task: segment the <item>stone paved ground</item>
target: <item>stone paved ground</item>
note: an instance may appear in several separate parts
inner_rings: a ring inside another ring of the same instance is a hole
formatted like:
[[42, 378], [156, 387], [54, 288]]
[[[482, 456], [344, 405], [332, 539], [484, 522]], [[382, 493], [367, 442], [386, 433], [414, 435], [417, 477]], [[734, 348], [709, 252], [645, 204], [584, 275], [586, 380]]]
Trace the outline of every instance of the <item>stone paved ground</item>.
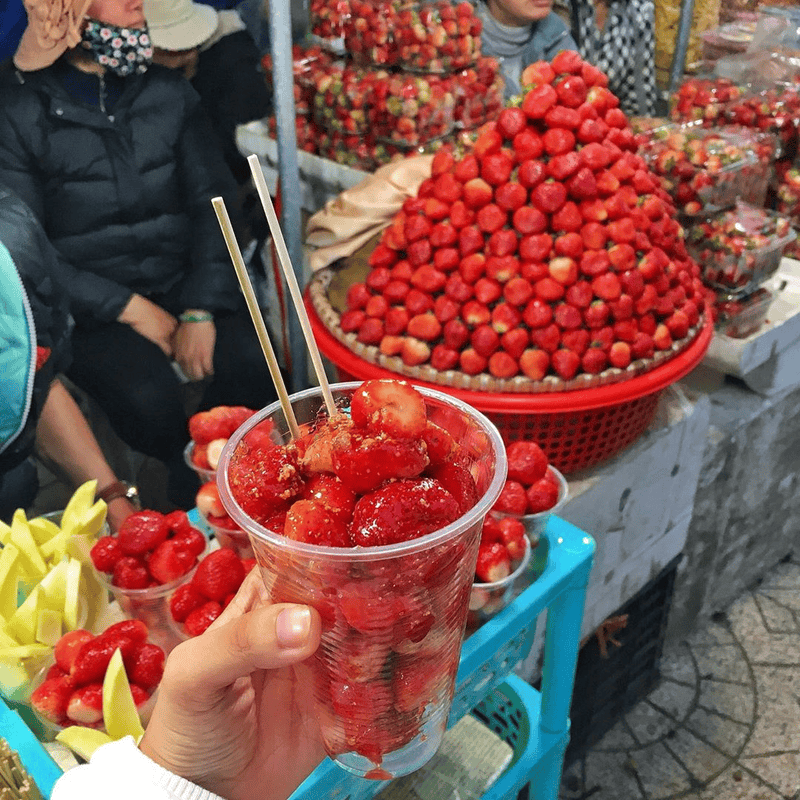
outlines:
[[601, 741], [565, 771], [559, 800], [756, 800], [800, 800], [800, 558], [780, 563], [759, 585], [736, 600], [731, 606], [662, 658], [660, 685], [620, 720]]

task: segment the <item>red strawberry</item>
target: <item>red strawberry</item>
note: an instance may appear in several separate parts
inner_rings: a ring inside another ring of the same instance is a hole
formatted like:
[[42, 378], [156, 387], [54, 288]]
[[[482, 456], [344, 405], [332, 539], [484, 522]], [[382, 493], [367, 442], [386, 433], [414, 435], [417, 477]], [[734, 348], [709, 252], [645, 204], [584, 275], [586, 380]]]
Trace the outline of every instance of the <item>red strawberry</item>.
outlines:
[[142, 644], [147, 640], [148, 634], [147, 626], [141, 620], [135, 619], [121, 621], [110, 626], [100, 635], [107, 637], [114, 637], [119, 636], [127, 638], [137, 644]]
[[317, 500], [301, 499], [294, 502], [287, 513], [283, 533], [287, 538], [303, 542], [326, 546], [347, 547], [352, 546], [345, 521], [332, 514], [326, 506]]
[[191, 581], [178, 587], [172, 596], [169, 603], [172, 616], [177, 622], [184, 622], [190, 613], [205, 603], [206, 599], [194, 586]]
[[522, 110], [529, 119], [543, 119], [549, 109], [553, 107], [558, 101], [558, 96], [556, 90], [549, 84], [541, 84], [525, 94], [522, 105]]
[[372, 380], [364, 382], [353, 395], [351, 402], [351, 417], [356, 426], [378, 433], [383, 432], [390, 436], [402, 438], [413, 438], [419, 436], [426, 427], [426, 412], [423, 398], [411, 385], [403, 381]]
[[210, 600], [189, 614], [184, 623], [185, 630], [191, 636], [196, 636], [201, 635], [222, 612], [222, 607], [220, 603], [216, 601]]
[[570, 50], [560, 50], [551, 61], [551, 66], [556, 75], [567, 74], [580, 75], [584, 62], [577, 52]]
[[149, 572], [156, 581], [161, 584], [171, 583], [189, 572], [196, 562], [196, 556], [186, 549], [181, 547], [180, 543], [174, 540], [167, 540], [159, 545], [152, 553], [147, 565]]
[[123, 555], [141, 555], [156, 548], [160, 544], [166, 540], [170, 530], [164, 515], [159, 512], [150, 510], [136, 511], [126, 518], [120, 526], [117, 536], [118, 545]]
[[502, 542], [505, 544], [508, 554], [512, 561], [517, 561], [523, 557], [525, 550], [526, 531], [523, 523], [520, 519], [513, 517], [504, 517], [497, 521], [498, 531]]
[[557, 349], [552, 356], [552, 364], [553, 368], [560, 377], [565, 380], [569, 380], [573, 378], [577, 372], [580, 366], [580, 357], [573, 351], [566, 349]]
[[109, 662], [115, 651], [123, 647], [127, 650], [132, 650], [136, 645], [132, 640], [121, 637], [100, 635], [82, 645], [75, 658], [69, 675], [76, 685], [83, 685], [97, 681], [102, 682]]
[[511, 571], [508, 551], [504, 543], [495, 542], [479, 545], [475, 574], [479, 582], [486, 583], [493, 583], [507, 577]]
[[548, 372], [550, 361], [550, 357], [548, 353], [541, 349], [531, 348], [524, 351], [519, 360], [521, 370], [530, 379], [536, 381], [541, 380]]
[[228, 408], [224, 406], [219, 406], [209, 410], [196, 413], [189, 419], [189, 432], [191, 437], [196, 443], [205, 444], [218, 438], [226, 438], [230, 435], [229, 424], [227, 416]]
[[538, 133], [531, 128], [527, 128], [515, 136], [513, 142], [513, 149], [515, 161], [520, 164], [529, 159], [538, 159], [544, 151], [542, 140]]
[[556, 89], [560, 102], [571, 108], [576, 108], [582, 104], [586, 99], [587, 95], [587, 87], [582, 77], [575, 75], [566, 78], [557, 84]]
[[545, 151], [552, 156], [567, 153], [573, 150], [575, 146], [575, 137], [572, 132], [564, 128], [551, 127], [543, 135], [542, 140]]
[[365, 546], [389, 544], [416, 538], [453, 522], [460, 514], [458, 503], [436, 480], [424, 478], [416, 481], [399, 480], [359, 499], [354, 509], [351, 531], [352, 540], [356, 545]]
[[527, 503], [525, 495], [525, 489], [519, 481], [508, 479], [505, 483], [492, 510], [505, 513], [521, 515], [525, 513]]
[[151, 577], [149, 572], [143, 561], [136, 557], [132, 556], [122, 556], [116, 563], [113, 570], [112, 583], [120, 588], [136, 590], [145, 588], [149, 585]]
[[475, 178], [464, 184], [463, 200], [467, 207], [471, 209], [478, 209], [491, 202], [493, 195], [493, 191], [491, 186], [487, 181], [482, 178]]
[[538, 209], [544, 213], [552, 213], [556, 211], [563, 205], [567, 198], [567, 190], [562, 183], [555, 181], [548, 180], [536, 186], [531, 193], [531, 203]]
[[66, 714], [70, 720], [81, 725], [90, 726], [101, 721], [103, 717], [103, 684], [99, 682], [94, 682], [76, 689], [69, 697]]
[[91, 549], [90, 554], [94, 567], [99, 571], [108, 573], [112, 573], [117, 562], [123, 555], [116, 537], [105, 536], [98, 539]]
[[547, 478], [543, 478], [530, 486], [527, 491], [527, 500], [528, 502], [527, 513], [534, 514], [549, 510], [558, 502], [559, 490], [558, 486]]
[[59, 668], [66, 673], [70, 673], [78, 653], [83, 645], [94, 638], [93, 634], [85, 630], [79, 629], [65, 633], [55, 645], [54, 652], [55, 661]]
[[192, 579], [193, 586], [203, 595], [210, 600], [223, 600], [228, 594], [237, 592], [245, 576], [241, 560], [237, 554], [232, 549], [224, 547], [210, 553], [200, 562]]
[[497, 118], [497, 130], [503, 138], [512, 139], [524, 130], [527, 124], [526, 116], [520, 108], [508, 107], [502, 110]]
[[446, 463], [426, 472], [431, 477], [438, 481], [457, 501], [461, 514], [465, 513], [477, 503], [479, 497], [476, 485], [471, 473], [467, 468], [456, 463]]
[[53, 678], [44, 681], [31, 695], [30, 701], [32, 706], [40, 715], [56, 724], [62, 724], [66, 716], [69, 699], [74, 689], [74, 684], [70, 678]]
[[[146, 689], [154, 689], [160, 681], [163, 674], [165, 658], [165, 652], [158, 646], [151, 643], [144, 643], [137, 648], [129, 659], [130, 667], [128, 676], [130, 681]], [[128, 669], [128, 663], [125, 668]]]
[[508, 445], [506, 449], [508, 464], [508, 477], [524, 485], [530, 485], [544, 476], [547, 470], [548, 460], [546, 455], [539, 445], [532, 441], [518, 440]]
[[507, 151], [500, 150], [500, 151], [486, 155], [483, 160], [481, 166], [481, 178], [489, 184], [493, 186], [500, 186], [508, 181], [514, 166], [514, 161]]

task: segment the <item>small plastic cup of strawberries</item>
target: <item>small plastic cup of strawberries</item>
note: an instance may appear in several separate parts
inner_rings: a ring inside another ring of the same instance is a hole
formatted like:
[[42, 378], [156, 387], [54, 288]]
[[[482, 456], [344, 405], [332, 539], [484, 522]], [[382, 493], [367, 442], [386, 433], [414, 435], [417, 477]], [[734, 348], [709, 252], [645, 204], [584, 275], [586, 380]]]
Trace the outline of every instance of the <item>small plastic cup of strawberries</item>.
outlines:
[[190, 579], [201, 555], [207, 550], [208, 542], [202, 532], [192, 525], [184, 511], [175, 511], [165, 515], [155, 510], [143, 510], [134, 513], [123, 522], [115, 536], [102, 536], [91, 549], [90, 555], [95, 568], [125, 615], [142, 621], [147, 627], [151, 640], [169, 653], [179, 641], [170, 622], [168, 599], [176, 588]]
[[54, 646], [52, 663], [42, 669], [34, 681], [29, 703], [44, 731], [43, 738], [52, 739], [64, 728], [72, 725], [101, 730], [107, 730], [104, 710], [119, 714], [125, 698], [118, 695], [126, 692], [125, 682], [105, 681], [114, 653], [119, 649], [132, 702], [143, 726], [147, 724], [155, 702], [155, 695], [163, 673], [166, 655], [164, 650], [152, 641], [147, 627], [141, 620], [127, 619], [113, 624], [97, 635], [81, 628], [64, 634]]
[[[222, 500], [230, 515], [249, 533], [261, 574], [272, 601], [310, 603], [322, 617], [322, 642], [310, 662], [322, 738], [329, 756], [350, 772], [367, 778], [388, 779], [414, 771], [428, 761], [440, 746], [452, 700], [482, 524], [505, 479], [505, 451], [497, 430], [483, 415], [456, 399], [432, 389], [416, 389], [404, 381], [384, 380], [331, 386], [336, 411], [329, 417], [319, 387], [298, 393], [290, 401], [300, 432], [294, 440], [279, 403], [264, 409], [232, 436], [222, 455], [218, 480]], [[275, 423], [272, 444], [249, 440], [250, 429], [267, 417]]]
[[188, 466], [195, 471], [203, 483], [214, 479], [220, 454], [227, 439], [239, 426], [255, 412], [251, 409], [241, 406], [216, 406], [208, 410], [195, 413], [189, 420], [190, 440], [184, 450], [184, 459]]
[[210, 481], [201, 487], [196, 496], [196, 504], [198, 512], [204, 526], [209, 534], [213, 535], [220, 547], [227, 547], [234, 550], [241, 558], [253, 558], [252, 546], [248, 535], [227, 512], [222, 503], [216, 481]]

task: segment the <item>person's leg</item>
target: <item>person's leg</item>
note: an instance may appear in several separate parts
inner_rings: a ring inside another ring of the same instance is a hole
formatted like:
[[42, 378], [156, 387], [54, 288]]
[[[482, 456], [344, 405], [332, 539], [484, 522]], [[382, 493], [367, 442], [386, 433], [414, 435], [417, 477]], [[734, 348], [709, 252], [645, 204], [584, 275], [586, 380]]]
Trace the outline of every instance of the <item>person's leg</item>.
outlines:
[[180, 382], [169, 361], [159, 347], [126, 325], [115, 322], [95, 329], [76, 328], [73, 334], [73, 362], [67, 374], [72, 381], [96, 400], [107, 415], [112, 426], [121, 439], [137, 451], [165, 462], [170, 474], [169, 498], [184, 508], [192, 507], [198, 483], [195, 474], [184, 464], [182, 451], [189, 438]]
[[239, 405], [259, 409], [275, 401], [277, 396], [267, 365], [251, 320], [246, 311], [221, 317], [215, 320], [217, 335], [214, 356], [214, 377], [207, 388], [201, 401], [200, 410], [205, 410], [218, 405]]

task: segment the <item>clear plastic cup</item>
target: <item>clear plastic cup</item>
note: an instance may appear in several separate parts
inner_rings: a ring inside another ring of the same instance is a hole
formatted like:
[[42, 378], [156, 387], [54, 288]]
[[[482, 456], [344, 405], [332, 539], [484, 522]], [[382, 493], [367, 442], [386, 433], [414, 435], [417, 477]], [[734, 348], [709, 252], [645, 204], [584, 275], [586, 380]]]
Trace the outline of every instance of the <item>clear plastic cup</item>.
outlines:
[[[273, 601], [309, 603], [319, 611], [323, 621], [322, 643], [311, 661], [320, 726], [328, 755], [341, 766], [359, 776], [386, 780], [421, 768], [439, 749], [452, 699], [482, 523], [504, 484], [507, 469], [504, 445], [494, 425], [475, 409], [439, 391], [418, 388], [425, 399], [429, 419], [447, 430], [467, 455], [480, 498], [475, 507], [452, 524], [419, 539], [381, 547], [337, 548], [300, 543], [266, 529], [244, 514], [231, 494], [228, 478], [229, 461], [244, 434], [266, 417], [273, 419], [276, 441], [289, 441], [288, 427], [278, 402], [256, 414], [231, 437], [222, 454], [217, 478], [222, 501], [231, 517], [249, 533], [261, 573]], [[295, 395], [290, 399], [299, 424], [315, 422], [324, 406], [319, 387]], [[337, 406], [346, 410], [349, 398], [360, 383], [347, 383], [331, 386]]]
[[198, 476], [203, 483], [211, 481], [215, 479], [216, 473], [215, 469], [208, 469], [201, 467], [194, 463], [192, 457], [195, 446], [195, 442], [190, 440], [184, 449], [184, 458], [185, 462]]
[[204, 515], [198, 509], [198, 513], [203, 524], [209, 533], [213, 535], [221, 547], [228, 547], [234, 550], [242, 559], [255, 557], [249, 535], [244, 531], [239, 528], [230, 528], [216, 524], [208, 517]]

